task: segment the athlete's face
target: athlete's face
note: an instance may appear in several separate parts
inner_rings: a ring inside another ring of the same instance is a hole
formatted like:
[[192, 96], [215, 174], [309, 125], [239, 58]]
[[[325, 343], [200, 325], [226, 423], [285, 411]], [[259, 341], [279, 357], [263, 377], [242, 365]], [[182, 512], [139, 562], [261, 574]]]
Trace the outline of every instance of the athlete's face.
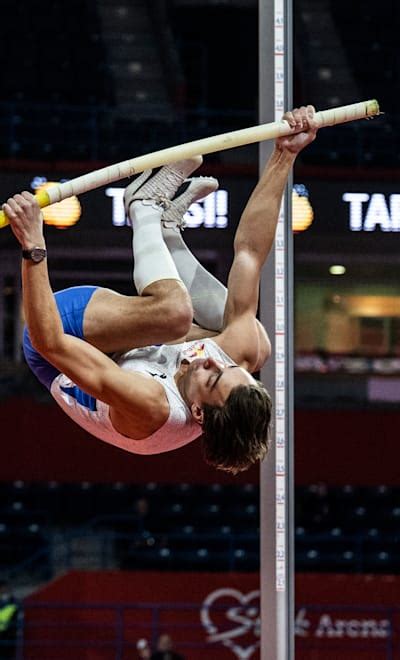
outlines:
[[[189, 406], [196, 419], [196, 413], [200, 414], [203, 404], [222, 406], [228, 397], [232, 389], [239, 385], [244, 385], [255, 384], [253, 377], [245, 370], [238, 366], [233, 366], [227, 365], [212, 358], [194, 359], [191, 363], [185, 365], [181, 365], [182, 374], [180, 390]], [[194, 414], [193, 411], [194, 407], [196, 410]]]

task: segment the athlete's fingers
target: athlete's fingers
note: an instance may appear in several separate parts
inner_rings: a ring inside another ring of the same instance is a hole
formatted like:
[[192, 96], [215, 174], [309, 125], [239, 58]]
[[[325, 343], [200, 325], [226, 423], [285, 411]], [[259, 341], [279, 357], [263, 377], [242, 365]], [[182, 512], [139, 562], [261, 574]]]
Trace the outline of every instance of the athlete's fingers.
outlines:
[[11, 213], [12, 213], [12, 217], [16, 217], [20, 214], [22, 210], [17, 202], [14, 198], [9, 198], [7, 201], [6, 205]]
[[26, 199], [32, 202], [35, 201], [33, 202], [37, 203], [36, 199], [34, 195], [28, 191], [22, 191], [21, 195]]
[[13, 198], [17, 204], [22, 208], [20, 209], [28, 209], [31, 205], [30, 201], [29, 201], [21, 194], [15, 194]]
[[7, 202], [2, 205], [3, 212], [4, 211], [9, 219], [12, 220], [15, 218], [16, 218], [16, 214], [12, 206]]
[[285, 113], [284, 114], [282, 118], [282, 119], [286, 121], [292, 129], [296, 128], [296, 121], [294, 115], [292, 111], [289, 111]]

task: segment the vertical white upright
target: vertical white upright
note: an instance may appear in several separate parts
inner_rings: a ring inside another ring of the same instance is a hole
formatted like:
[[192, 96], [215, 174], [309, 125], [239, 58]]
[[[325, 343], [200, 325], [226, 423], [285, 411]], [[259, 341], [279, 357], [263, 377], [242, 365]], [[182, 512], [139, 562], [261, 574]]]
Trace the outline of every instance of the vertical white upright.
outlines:
[[[261, 525], [261, 660], [292, 660], [294, 656], [294, 602], [293, 435], [293, 293], [292, 270], [293, 264], [291, 218], [291, 196], [292, 182], [290, 181], [282, 204], [274, 248], [263, 271], [260, 296], [260, 316], [269, 333], [273, 349], [273, 356], [262, 371], [262, 379], [271, 393], [274, 406], [270, 455], [261, 467], [260, 507]], [[260, 123], [281, 119], [284, 111], [292, 106], [292, 0], [259, 0], [259, 71]], [[260, 145], [260, 167], [263, 167], [273, 148], [273, 144], [266, 142]]]

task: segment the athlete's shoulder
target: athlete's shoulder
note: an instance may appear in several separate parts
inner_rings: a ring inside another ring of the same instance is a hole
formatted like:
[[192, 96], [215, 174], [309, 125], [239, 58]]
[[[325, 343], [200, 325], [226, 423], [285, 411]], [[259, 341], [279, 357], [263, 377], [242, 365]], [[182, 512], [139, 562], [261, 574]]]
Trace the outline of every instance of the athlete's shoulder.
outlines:
[[258, 329], [256, 323], [256, 319], [250, 320], [248, 324], [244, 325], [242, 321], [234, 322], [230, 323], [221, 333], [211, 340], [221, 348], [231, 359], [236, 364], [242, 367], [251, 373], [257, 370], [257, 366], [260, 361], [260, 345]]

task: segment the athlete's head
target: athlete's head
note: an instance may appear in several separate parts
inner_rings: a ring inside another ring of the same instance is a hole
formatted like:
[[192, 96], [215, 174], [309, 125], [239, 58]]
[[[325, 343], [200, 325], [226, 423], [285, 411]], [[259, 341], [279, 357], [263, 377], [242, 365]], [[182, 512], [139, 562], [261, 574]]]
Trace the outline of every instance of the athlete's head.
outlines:
[[267, 390], [244, 369], [238, 366], [229, 366], [210, 358], [195, 360], [189, 364], [180, 366], [183, 372], [178, 384], [180, 391], [191, 410], [193, 418], [202, 426], [203, 432], [202, 443], [205, 460], [217, 468], [234, 474], [245, 470], [258, 460], [262, 460], [268, 451], [269, 439], [269, 426], [271, 415], [271, 400]]

